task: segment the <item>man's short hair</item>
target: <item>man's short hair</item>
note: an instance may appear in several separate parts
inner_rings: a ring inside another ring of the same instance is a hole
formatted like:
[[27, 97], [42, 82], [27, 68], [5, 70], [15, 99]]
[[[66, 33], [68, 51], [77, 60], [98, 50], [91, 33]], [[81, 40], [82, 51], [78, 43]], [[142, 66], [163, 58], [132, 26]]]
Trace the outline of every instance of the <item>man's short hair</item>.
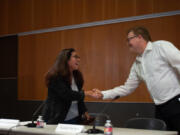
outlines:
[[148, 42], [148, 41], [152, 41], [151, 38], [151, 37], [148, 31], [145, 27], [139, 26], [135, 26], [137, 27], [133, 27], [128, 30], [127, 33], [128, 34], [131, 32], [133, 32], [136, 36], [141, 35], [144, 39], [145, 40]]

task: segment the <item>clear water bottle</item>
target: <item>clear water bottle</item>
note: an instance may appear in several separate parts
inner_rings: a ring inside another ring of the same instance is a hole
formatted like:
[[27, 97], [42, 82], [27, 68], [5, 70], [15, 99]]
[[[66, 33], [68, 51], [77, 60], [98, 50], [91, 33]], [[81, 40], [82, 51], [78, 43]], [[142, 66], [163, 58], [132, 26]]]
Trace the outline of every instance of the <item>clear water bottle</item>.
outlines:
[[111, 122], [111, 120], [106, 120], [105, 126], [104, 129], [104, 135], [113, 135], [113, 128]]
[[44, 119], [43, 121], [42, 116], [39, 116], [37, 120], [37, 122], [36, 127], [39, 128], [43, 128], [44, 126]]

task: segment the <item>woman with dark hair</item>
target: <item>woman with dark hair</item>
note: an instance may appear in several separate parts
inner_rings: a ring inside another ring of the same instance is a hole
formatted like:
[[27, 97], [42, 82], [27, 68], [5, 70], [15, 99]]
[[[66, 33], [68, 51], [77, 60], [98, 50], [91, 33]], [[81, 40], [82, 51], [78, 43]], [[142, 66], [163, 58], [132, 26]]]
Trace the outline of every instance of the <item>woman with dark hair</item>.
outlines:
[[77, 69], [79, 68], [80, 58], [77, 54], [75, 50], [76, 49], [71, 48], [69, 49], [63, 49], [57, 57], [57, 58], [54, 64], [47, 73], [45, 77], [46, 86], [48, 87], [48, 95], [43, 112], [43, 118], [47, 124], [54, 124], [63, 123], [76, 124], [80, 123], [82, 116], [82, 115], [86, 117], [85, 118], [89, 119], [89, 114], [88, 116], [87, 110], [84, 103], [84, 99], [85, 95], [91, 94], [88, 92], [84, 92], [82, 89], [84, 81], [81, 72]]

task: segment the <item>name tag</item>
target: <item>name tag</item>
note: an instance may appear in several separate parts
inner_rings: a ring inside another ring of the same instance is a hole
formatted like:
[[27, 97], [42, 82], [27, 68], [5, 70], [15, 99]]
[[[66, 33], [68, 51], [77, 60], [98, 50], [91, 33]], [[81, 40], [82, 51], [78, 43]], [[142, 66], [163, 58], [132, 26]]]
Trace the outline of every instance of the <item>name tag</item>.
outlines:
[[55, 130], [55, 132], [61, 133], [65, 133], [74, 134], [81, 133], [84, 129], [85, 127], [83, 125], [79, 125], [67, 124], [58, 124], [58, 125]]

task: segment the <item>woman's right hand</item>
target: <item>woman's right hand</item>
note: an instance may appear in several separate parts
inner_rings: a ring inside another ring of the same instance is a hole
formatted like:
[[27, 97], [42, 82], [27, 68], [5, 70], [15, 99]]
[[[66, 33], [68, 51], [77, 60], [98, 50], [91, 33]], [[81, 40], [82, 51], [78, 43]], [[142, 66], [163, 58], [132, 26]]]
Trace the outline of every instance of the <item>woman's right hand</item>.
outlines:
[[87, 96], [98, 99], [102, 99], [103, 97], [103, 95], [100, 90], [96, 89], [92, 89], [94, 90], [85, 91], [85, 96]]

